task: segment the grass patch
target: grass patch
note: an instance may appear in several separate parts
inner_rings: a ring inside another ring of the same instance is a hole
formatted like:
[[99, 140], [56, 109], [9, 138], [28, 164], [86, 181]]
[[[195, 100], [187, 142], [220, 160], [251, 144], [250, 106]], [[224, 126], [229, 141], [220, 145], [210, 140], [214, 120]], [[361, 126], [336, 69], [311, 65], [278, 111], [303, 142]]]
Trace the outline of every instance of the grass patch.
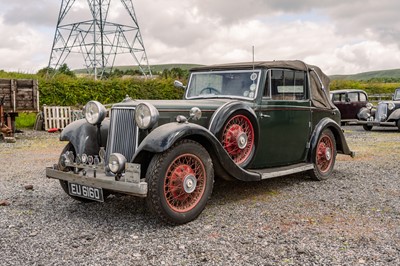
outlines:
[[19, 113], [17, 118], [16, 119], [15, 124], [16, 122], [16, 127], [17, 129], [28, 128], [33, 128], [36, 120], [37, 113]]

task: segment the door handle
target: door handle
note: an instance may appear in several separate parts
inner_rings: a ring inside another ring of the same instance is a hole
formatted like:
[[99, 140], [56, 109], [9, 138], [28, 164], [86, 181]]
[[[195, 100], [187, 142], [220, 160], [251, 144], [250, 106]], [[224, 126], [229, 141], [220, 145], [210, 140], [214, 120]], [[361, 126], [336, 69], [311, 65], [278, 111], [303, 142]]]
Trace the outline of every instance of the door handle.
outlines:
[[268, 115], [261, 113], [260, 116], [262, 118], [270, 118], [270, 115]]

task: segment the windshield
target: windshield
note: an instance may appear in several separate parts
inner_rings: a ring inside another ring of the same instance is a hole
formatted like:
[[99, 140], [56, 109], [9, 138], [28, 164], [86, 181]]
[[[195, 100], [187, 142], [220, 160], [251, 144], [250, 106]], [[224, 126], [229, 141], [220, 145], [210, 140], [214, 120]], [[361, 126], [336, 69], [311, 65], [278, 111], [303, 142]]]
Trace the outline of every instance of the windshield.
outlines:
[[397, 89], [395, 92], [393, 99], [394, 100], [400, 100], [400, 89]]
[[195, 72], [191, 74], [190, 80], [186, 94], [186, 98], [211, 98], [218, 97], [225, 98], [223, 97], [247, 98], [254, 99], [256, 95], [260, 78], [261, 70], [243, 70], [241, 71], [224, 71], [202, 72]]

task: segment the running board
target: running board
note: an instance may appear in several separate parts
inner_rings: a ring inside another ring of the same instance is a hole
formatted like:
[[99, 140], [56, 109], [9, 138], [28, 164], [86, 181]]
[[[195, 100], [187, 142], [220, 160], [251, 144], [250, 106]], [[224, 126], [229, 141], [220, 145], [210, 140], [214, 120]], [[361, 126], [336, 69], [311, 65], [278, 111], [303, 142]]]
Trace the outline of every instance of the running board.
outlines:
[[255, 172], [261, 175], [261, 179], [267, 179], [276, 177], [289, 175], [292, 174], [306, 171], [314, 169], [314, 165], [309, 163], [300, 163], [302, 164], [297, 164], [289, 166], [271, 168], [263, 169], [252, 169], [249, 171]]

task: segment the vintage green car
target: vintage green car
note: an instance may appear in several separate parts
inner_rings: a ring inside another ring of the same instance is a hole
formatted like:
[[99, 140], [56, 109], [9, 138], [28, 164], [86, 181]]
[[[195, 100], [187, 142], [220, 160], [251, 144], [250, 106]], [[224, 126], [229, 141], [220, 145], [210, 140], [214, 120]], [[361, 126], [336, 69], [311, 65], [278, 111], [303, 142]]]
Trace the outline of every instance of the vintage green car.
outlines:
[[348, 147], [340, 125], [340, 113], [329, 99], [329, 79], [318, 67], [305, 64], [301, 61], [270, 61], [206, 66], [192, 69], [187, 87], [176, 80], [175, 85], [185, 89], [184, 99], [180, 100], [133, 100], [129, 98], [112, 106], [108, 118], [106, 108], [97, 101], [89, 101], [84, 108], [85, 118], [72, 123], [62, 131], [60, 139], [69, 143], [62, 152], [58, 163], [46, 169], [46, 177], [59, 179], [61, 186], [72, 198], [82, 201], [103, 201], [111, 193], [122, 193], [146, 198], [149, 209], [165, 222], [176, 224], [186, 223], [195, 219], [203, 210], [212, 192], [215, 177], [245, 181], [256, 181], [305, 171], [312, 179], [321, 180], [328, 178], [332, 173], [337, 153], [355, 155]]

